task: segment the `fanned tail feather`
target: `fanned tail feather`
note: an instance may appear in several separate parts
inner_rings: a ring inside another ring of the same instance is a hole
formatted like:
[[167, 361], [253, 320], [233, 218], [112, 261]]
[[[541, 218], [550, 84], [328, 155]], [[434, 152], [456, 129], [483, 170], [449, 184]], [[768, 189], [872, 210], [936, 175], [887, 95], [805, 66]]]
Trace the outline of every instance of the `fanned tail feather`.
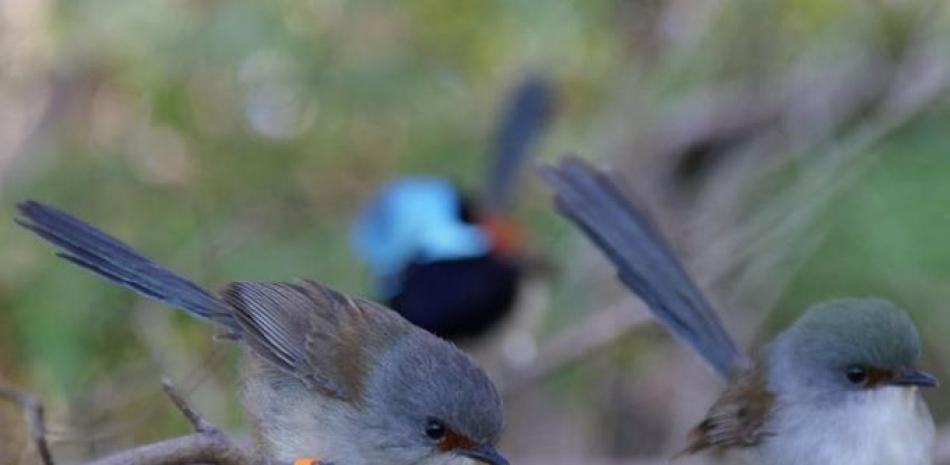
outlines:
[[493, 162], [489, 169], [486, 202], [489, 206], [497, 210], [504, 210], [510, 208], [516, 184], [524, 163], [531, 153], [532, 146], [543, 134], [553, 116], [555, 103], [555, 93], [552, 84], [545, 75], [528, 75], [512, 93], [502, 114], [496, 136]]
[[610, 177], [575, 157], [567, 157], [555, 166], [541, 166], [541, 175], [554, 192], [556, 205], [560, 213], [576, 224], [603, 251], [616, 267], [620, 279], [644, 301], [655, 316], [676, 336], [692, 347], [722, 376], [728, 378], [747, 363], [747, 357], [736, 345], [725, 330], [719, 318], [702, 293], [689, 277], [651, 220]]
[[191, 281], [180, 276], [145, 257], [129, 246], [88, 224], [62, 211], [36, 201], [28, 200], [16, 206], [23, 218], [17, 218], [15, 222], [58, 247], [57, 255], [105, 278], [145, 296], [184, 310], [193, 315], [222, 325], [234, 332], [239, 329], [221, 301]]

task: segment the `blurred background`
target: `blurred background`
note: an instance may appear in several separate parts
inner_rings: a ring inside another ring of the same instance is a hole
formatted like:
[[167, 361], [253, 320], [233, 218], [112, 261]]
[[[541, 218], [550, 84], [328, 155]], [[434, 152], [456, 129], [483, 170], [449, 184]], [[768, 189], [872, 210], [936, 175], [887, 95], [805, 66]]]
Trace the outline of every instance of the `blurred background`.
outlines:
[[[557, 95], [553, 119], [533, 151], [545, 160], [570, 150], [616, 168], [633, 190], [645, 197], [696, 278], [720, 308], [727, 325], [745, 345], [761, 343], [815, 302], [837, 296], [882, 296], [909, 310], [926, 341], [924, 366], [946, 380], [950, 372], [950, 13], [941, 0], [519, 0], [507, 1], [179, 0], [0, 0], [0, 371], [0, 382], [34, 394], [47, 405], [53, 453], [66, 464], [188, 431], [187, 423], [163, 395], [158, 378], [166, 373], [206, 416], [236, 435], [248, 434], [236, 396], [236, 349], [213, 341], [208, 326], [148, 302], [53, 257], [49, 248], [12, 223], [15, 202], [28, 198], [47, 201], [92, 222], [212, 289], [234, 280], [315, 279], [350, 294], [374, 295], [372, 279], [349, 249], [348, 230], [357, 211], [380, 185], [397, 176], [430, 172], [476, 191], [483, 184], [501, 108], [510, 92], [528, 73], [547, 77]], [[467, 344], [503, 388], [508, 410], [503, 448], [517, 464], [667, 463], [723, 385], [694, 355], [676, 345], [615, 280], [604, 258], [551, 210], [545, 188], [528, 172], [521, 177], [515, 211], [530, 247], [551, 265], [520, 289], [517, 310], [491, 340]], [[0, 403], [0, 464], [37, 463], [15, 407]], [[950, 389], [926, 392], [939, 426], [950, 422]], [[950, 429], [943, 429], [939, 463], [950, 463]], [[713, 458], [700, 456], [674, 463], [706, 463]]]

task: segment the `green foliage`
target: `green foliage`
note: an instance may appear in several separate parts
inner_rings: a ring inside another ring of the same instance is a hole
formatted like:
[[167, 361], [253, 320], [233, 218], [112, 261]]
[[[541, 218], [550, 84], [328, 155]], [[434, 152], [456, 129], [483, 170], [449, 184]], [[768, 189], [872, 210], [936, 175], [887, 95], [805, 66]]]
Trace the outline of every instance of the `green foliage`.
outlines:
[[[501, 2], [276, 1], [194, 2], [80, 0], [54, 3], [34, 36], [53, 43], [51, 92], [62, 95], [62, 107], [49, 117], [38, 142], [6, 167], [2, 217], [11, 218], [15, 201], [33, 197], [64, 208], [129, 242], [161, 262], [213, 288], [232, 280], [284, 280], [307, 276], [356, 294], [372, 294], [364, 269], [351, 257], [346, 237], [353, 212], [384, 180], [405, 173], [436, 173], [455, 179], [474, 191], [481, 186], [498, 108], [510, 87], [527, 71], [540, 68], [571, 84], [567, 91], [595, 97], [619, 62], [614, 32], [608, 28], [611, 1]], [[7, 258], [0, 265], [0, 324], [2, 377], [73, 403], [75, 412], [87, 394], [110, 384], [113, 374], [142, 363], [154, 364], [165, 355], [150, 353], [134, 326], [132, 307], [141, 299], [51, 257], [49, 248], [7, 221], [0, 223], [0, 254]], [[162, 317], [186, 326], [193, 364], [202, 365], [211, 331], [169, 312]], [[524, 211], [544, 228], [557, 223], [546, 211], [546, 200], [539, 198]], [[563, 106], [561, 124], [585, 127], [593, 102], [582, 111]], [[142, 439], [160, 437], [181, 421], [165, 419]], [[106, 415], [127, 409], [125, 404], [88, 407]], [[232, 371], [213, 374], [235, 385]]]
[[[868, 42], [883, 50], [900, 50], [924, 10], [913, 6], [881, 16], [879, 2], [756, 0], [713, 2], [672, 18], [649, 16], [648, 2], [605, 0], [320, 1], [198, 0], [69, 0], [50, 3], [26, 41], [39, 43], [23, 83], [46, 87], [38, 95], [61, 99], [26, 148], [0, 160], [1, 218], [10, 219], [17, 200], [35, 197], [71, 211], [136, 246], [159, 261], [214, 289], [232, 280], [283, 280], [308, 276], [350, 293], [371, 295], [370, 282], [348, 250], [347, 235], [352, 213], [383, 181], [409, 172], [446, 175], [475, 192], [482, 184], [498, 108], [510, 87], [528, 70], [545, 70], [560, 86], [559, 116], [540, 150], [548, 157], [569, 150], [636, 157], [638, 147], [614, 147], [603, 139], [635, 129], [699, 89], [785, 75], [794, 61], [811, 58], [817, 76]], [[943, 288], [950, 279], [950, 219], [946, 199], [950, 197], [950, 120], [945, 110], [913, 123], [865, 156], [874, 162], [822, 212], [830, 234], [794, 277], [769, 323], [779, 328], [817, 300], [844, 295], [888, 297], [906, 307], [920, 324], [923, 340], [941, 341], [949, 325]], [[154, 378], [144, 399], [157, 402], [163, 359], [141, 339], [132, 309], [140, 299], [50, 256], [49, 248], [4, 219], [0, 229], [0, 378], [68, 404], [65, 423], [81, 424], [114, 414], [138, 419], [135, 440], [150, 440], [183, 430], [181, 419], [171, 408], [139, 409], [142, 400], [82, 407], [95, 390], [118, 383], [119, 373], [144, 365]], [[527, 223], [533, 246], [561, 266], [544, 329], [553, 332], [582, 317], [602, 283], [590, 283], [589, 269], [574, 269], [580, 235], [551, 213], [546, 192], [529, 179], [517, 215]], [[232, 349], [213, 349], [207, 327], [170, 312], [162, 314], [186, 347], [168, 348], [189, 355], [185, 387], [205, 396], [203, 407], [226, 404], [210, 417], [231, 427], [238, 423], [235, 398], [203, 394], [194, 386], [236, 384]], [[576, 398], [598, 395], [584, 366], [563, 373], [553, 385]], [[641, 346], [631, 338], [616, 359], [625, 368], [637, 362]], [[764, 197], [780, 194], [794, 167], [759, 192]], [[19, 90], [0, 73], [0, 101]], [[634, 23], [655, 31], [656, 43], [635, 34]], [[16, 56], [17, 44], [0, 44], [0, 57]], [[36, 108], [10, 107], [3, 112], [14, 116]]]
[[[950, 227], [946, 198], [950, 198], [950, 158], [946, 152], [950, 138], [946, 130], [949, 121], [946, 113], [937, 113], [900, 132], [869, 154], [875, 162], [861, 174], [860, 178], [834, 200], [819, 222], [829, 227], [829, 234], [814, 255], [797, 274], [781, 306], [794, 315], [810, 303], [837, 296], [882, 296], [901, 302], [911, 314], [924, 319], [937, 318], [945, 329], [950, 322], [941, 312], [947, 305], [938, 299], [941, 283], [950, 281], [950, 243], [945, 239]], [[923, 325], [922, 332], [934, 331], [934, 337], [938, 331]]]

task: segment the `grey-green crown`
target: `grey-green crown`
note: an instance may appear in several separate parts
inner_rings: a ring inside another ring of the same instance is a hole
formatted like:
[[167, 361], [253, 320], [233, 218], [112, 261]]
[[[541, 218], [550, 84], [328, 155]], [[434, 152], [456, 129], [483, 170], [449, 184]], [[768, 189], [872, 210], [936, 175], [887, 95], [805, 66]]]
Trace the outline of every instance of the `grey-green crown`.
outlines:
[[847, 298], [827, 301], [813, 306], [802, 317], [780, 336], [787, 348], [795, 352], [795, 357], [799, 362], [812, 363], [824, 368], [844, 368], [852, 364], [862, 364], [880, 368], [893, 369], [912, 366], [920, 354], [920, 340], [914, 324], [903, 310], [885, 300], [873, 298]]
[[502, 429], [502, 401], [495, 387], [485, 373], [465, 354], [450, 343], [419, 330], [411, 332], [381, 358], [371, 377], [368, 396], [374, 403], [368, 407], [378, 411], [375, 417], [387, 419], [391, 424], [386, 426], [390, 438], [402, 438], [403, 444], [416, 444], [431, 447], [430, 440], [425, 435], [425, 426], [428, 420], [435, 420], [476, 443], [494, 445]]

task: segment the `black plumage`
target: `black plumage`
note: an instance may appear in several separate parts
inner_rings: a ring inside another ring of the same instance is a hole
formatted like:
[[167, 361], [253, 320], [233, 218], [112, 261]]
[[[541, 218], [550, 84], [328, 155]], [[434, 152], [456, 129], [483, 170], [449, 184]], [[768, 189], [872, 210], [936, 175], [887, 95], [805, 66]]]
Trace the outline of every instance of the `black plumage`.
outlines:
[[519, 285], [524, 275], [522, 242], [517, 226], [508, 216], [520, 172], [533, 147], [547, 126], [553, 111], [554, 95], [551, 83], [541, 76], [529, 76], [515, 88], [501, 113], [494, 143], [494, 155], [488, 162], [488, 178], [483, 191], [476, 196], [468, 196], [448, 180], [434, 176], [405, 177], [391, 181], [378, 192], [360, 214], [353, 228], [353, 244], [356, 252], [369, 266], [379, 286], [380, 297], [411, 322], [437, 335], [455, 340], [477, 338], [497, 325], [515, 307]]

